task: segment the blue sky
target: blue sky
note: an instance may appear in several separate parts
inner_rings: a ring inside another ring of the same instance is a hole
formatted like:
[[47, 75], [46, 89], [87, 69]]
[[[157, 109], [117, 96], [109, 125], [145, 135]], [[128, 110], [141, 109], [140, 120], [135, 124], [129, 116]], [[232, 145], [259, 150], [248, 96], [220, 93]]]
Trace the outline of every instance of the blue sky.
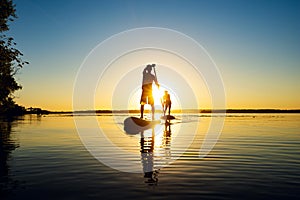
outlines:
[[160, 27], [172, 29], [183, 33], [193, 38], [205, 48], [218, 66], [224, 81], [229, 108], [300, 108], [300, 57], [300, 1], [244, 1], [240, 0], [184, 1], [169, 0], [157, 1], [135, 1], [53, 0], [49, 1], [37, 0], [15, 0], [18, 18], [10, 26], [10, 34], [14, 37], [18, 48], [25, 54], [24, 58], [31, 63], [18, 74], [18, 80], [24, 86], [23, 90], [17, 93], [17, 102], [27, 107], [34, 106], [52, 110], [71, 110], [73, 85], [76, 74], [83, 60], [92, 49], [102, 41], [115, 34], [129, 29], [143, 27]]

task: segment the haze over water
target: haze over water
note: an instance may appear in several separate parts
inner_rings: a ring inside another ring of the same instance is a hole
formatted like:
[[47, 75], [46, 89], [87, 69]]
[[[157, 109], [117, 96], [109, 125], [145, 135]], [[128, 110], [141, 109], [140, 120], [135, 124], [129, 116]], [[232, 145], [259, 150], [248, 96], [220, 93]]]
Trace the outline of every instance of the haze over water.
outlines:
[[[199, 199], [294, 199], [299, 197], [300, 175], [300, 134], [299, 114], [228, 114], [225, 120], [224, 127], [217, 143], [209, 154], [204, 158], [199, 158], [199, 151], [211, 119], [221, 116], [206, 114], [193, 114], [178, 116], [181, 120], [171, 125], [169, 134], [166, 134], [164, 125], [154, 130], [154, 139], [152, 140], [152, 133], [151, 129], [144, 132], [144, 141], [139, 134], [127, 134], [122, 130], [123, 124], [116, 121], [113, 115], [106, 114], [97, 116], [98, 120], [111, 142], [119, 147], [122, 151], [103, 152], [114, 158], [120, 157], [121, 153], [128, 152], [124, 158], [131, 162], [136, 162], [136, 166], [140, 169], [141, 173], [128, 173], [119, 171], [106, 166], [94, 158], [86, 149], [81, 142], [74, 124], [74, 117], [65, 115], [50, 115], [38, 117], [34, 115], [27, 115], [20, 119], [12, 122], [1, 121], [1, 154], [0, 195], [2, 199], [91, 199], [108, 198], [163, 199], [167, 198], [174, 199], [192, 198]], [[198, 124], [197, 132], [189, 148], [184, 149], [188, 141], [183, 137], [192, 134], [187, 131]], [[75, 116], [76, 120], [88, 121], [92, 116]], [[117, 118], [120, 122], [128, 116], [124, 114], [118, 114]], [[153, 170], [154, 174], [142, 173], [147, 168]], [[152, 144], [153, 149], [144, 154], [140, 151], [150, 148]], [[128, 164], [116, 160], [115, 163], [121, 166]]]

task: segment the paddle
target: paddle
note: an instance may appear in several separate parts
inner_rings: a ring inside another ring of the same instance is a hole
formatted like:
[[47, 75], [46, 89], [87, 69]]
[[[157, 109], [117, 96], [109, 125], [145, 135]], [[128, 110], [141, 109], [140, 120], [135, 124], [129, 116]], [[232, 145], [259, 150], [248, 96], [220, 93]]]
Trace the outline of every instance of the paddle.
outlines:
[[[154, 74], [156, 78], [156, 81], [157, 79], [156, 69], [155, 66], [157, 65], [153, 64], [152, 65], [152, 66], [154, 70]], [[159, 81], [157, 81], [157, 82], [158, 82]]]
[[[156, 78], [156, 79], [158, 83], [156, 70], [155, 66], [157, 65], [153, 64], [152, 65], [154, 72], [154, 74]], [[162, 98], [160, 98], [162, 106], [162, 109], [165, 116], [165, 112], [162, 100]], [[159, 87], [158, 85], [158, 89], [159, 91]]]

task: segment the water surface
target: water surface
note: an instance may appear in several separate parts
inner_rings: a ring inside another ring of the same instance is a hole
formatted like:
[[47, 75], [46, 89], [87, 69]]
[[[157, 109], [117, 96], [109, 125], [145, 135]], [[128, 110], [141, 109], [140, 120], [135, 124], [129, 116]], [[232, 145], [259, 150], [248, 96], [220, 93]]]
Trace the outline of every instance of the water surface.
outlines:
[[[143, 134], [126, 134], [122, 128], [122, 122], [127, 116], [98, 115], [97, 119], [99, 125], [113, 145], [119, 146], [120, 152], [95, 142], [93, 145], [101, 147], [102, 155], [109, 156], [118, 165], [128, 168], [132, 167], [125, 162], [134, 163], [138, 173], [129, 173], [120, 171], [105, 165], [93, 157], [82, 143], [76, 129], [73, 116], [59, 115], [51, 115], [43, 116], [27, 115], [21, 119], [10, 122], [2, 120], [0, 124], [1, 135], [0, 146], [1, 163], [0, 180], [0, 199], [98, 199], [102, 198], [175, 199], [291, 199], [299, 198], [300, 178], [300, 114], [231, 114], [227, 115], [222, 133], [212, 151], [204, 158], [199, 158], [199, 149], [204, 139], [212, 119], [221, 116], [213, 115], [188, 114], [178, 117], [182, 120], [170, 126], [158, 125], [156, 129], [145, 130]], [[76, 116], [77, 120], [88, 121], [92, 116]]]

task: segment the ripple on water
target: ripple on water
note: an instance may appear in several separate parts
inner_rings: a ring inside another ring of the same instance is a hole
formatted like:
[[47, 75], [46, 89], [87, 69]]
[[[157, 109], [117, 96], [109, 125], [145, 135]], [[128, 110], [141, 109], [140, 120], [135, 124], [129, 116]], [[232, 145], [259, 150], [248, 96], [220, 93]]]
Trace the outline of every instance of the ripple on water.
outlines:
[[[1, 164], [0, 195], [6, 199], [34, 198], [53, 199], [79, 199], [108, 197], [118, 198], [166, 199], [164, 198], [185, 199], [191, 198], [200, 199], [289, 199], [299, 197], [300, 175], [300, 146], [299, 123], [300, 115], [282, 115], [274, 117], [266, 115], [250, 116], [231, 116], [226, 119], [222, 134], [211, 152], [204, 158], [199, 158], [199, 151], [203, 142], [210, 120], [210, 116], [195, 115], [189, 116], [190, 122], [185, 122], [179, 129], [180, 124], [174, 125], [169, 136], [157, 133], [154, 140], [153, 151], [143, 156], [141, 149], [141, 138], [139, 134], [133, 136], [127, 135], [119, 128], [122, 124], [115, 126], [112, 116], [102, 116], [96, 117], [105, 127], [112, 142], [126, 152], [122, 154], [109, 147], [96, 142], [92, 145], [101, 146], [100, 153], [111, 158], [121, 158], [127, 162], [120, 162], [116, 159], [115, 164], [131, 167], [127, 163], [133, 163], [141, 169], [141, 173], [124, 173], [106, 166], [93, 157], [82, 144], [76, 131], [72, 117], [51, 116], [40, 119], [25, 118], [24, 120], [10, 124], [1, 122], [1, 131], [6, 130], [6, 134], [1, 134]], [[152, 182], [149, 174], [142, 172], [145, 158], [152, 164], [155, 171], [153, 175], [159, 182]], [[199, 121], [200, 123], [195, 135], [188, 132], [190, 127], [195, 127]], [[188, 139], [193, 138], [192, 144]], [[85, 115], [84, 120], [89, 119]], [[184, 133], [179, 131], [184, 129]]]

